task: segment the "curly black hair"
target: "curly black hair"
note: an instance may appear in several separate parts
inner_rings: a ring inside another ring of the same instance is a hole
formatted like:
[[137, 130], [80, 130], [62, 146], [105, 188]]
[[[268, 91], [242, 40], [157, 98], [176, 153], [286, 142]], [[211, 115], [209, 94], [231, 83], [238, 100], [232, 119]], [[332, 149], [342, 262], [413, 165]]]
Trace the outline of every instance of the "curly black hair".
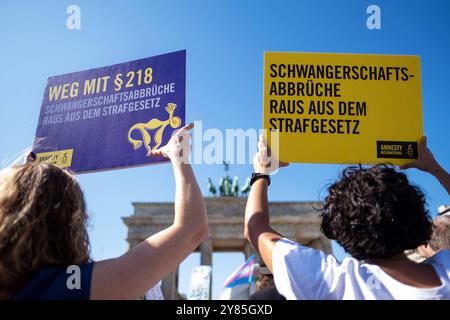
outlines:
[[360, 260], [388, 258], [401, 253], [405, 250], [413, 249], [428, 242], [432, 233], [432, 222], [427, 209], [424, 194], [419, 188], [410, 184], [406, 175], [387, 165], [378, 165], [371, 167], [354, 166], [344, 169], [339, 180], [330, 186], [322, 211], [321, 231], [329, 238], [335, 240], [350, 254], [355, 258]]

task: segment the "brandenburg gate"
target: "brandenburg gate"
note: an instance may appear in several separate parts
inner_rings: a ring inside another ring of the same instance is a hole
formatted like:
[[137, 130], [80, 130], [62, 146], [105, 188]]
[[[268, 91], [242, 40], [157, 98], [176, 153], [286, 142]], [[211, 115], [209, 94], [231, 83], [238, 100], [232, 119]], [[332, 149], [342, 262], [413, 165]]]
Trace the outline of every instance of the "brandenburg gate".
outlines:
[[[208, 214], [210, 237], [196, 249], [201, 255], [201, 265], [212, 265], [212, 252], [244, 252], [246, 259], [256, 252], [251, 245], [243, 237], [244, 223], [244, 214], [247, 197], [209, 197], [205, 198]], [[273, 228], [288, 238], [303, 244], [331, 253], [331, 243], [320, 231], [320, 218], [316, 208], [320, 207], [321, 202], [269, 202], [271, 222]], [[174, 204], [170, 202], [153, 203], [133, 202], [134, 212], [131, 216], [122, 218], [128, 229], [128, 235], [127, 240], [131, 248], [148, 237], [172, 225], [174, 214]], [[163, 280], [162, 288], [165, 299], [179, 299], [178, 288], [178, 268]]]

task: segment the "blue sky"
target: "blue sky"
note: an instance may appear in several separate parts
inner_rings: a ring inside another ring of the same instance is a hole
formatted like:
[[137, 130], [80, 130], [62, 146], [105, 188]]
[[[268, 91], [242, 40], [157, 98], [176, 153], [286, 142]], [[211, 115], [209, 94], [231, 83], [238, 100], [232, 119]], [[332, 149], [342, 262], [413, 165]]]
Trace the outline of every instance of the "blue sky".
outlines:
[[[420, 55], [422, 64], [424, 127], [431, 148], [444, 167], [450, 168], [449, 138], [450, 92], [448, 87], [450, 38], [450, 1], [440, 1], [229, 1], [174, 1], [2, 1], [0, 5], [0, 161], [10, 158], [32, 144], [46, 78], [55, 75], [113, 64], [183, 49], [187, 49], [187, 121], [202, 120], [204, 128], [260, 128], [262, 121], [263, 51], [341, 52]], [[119, 255], [127, 249], [126, 229], [120, 217], [132, 215], [132, 201], [173, 201], [174, 187], [171, 169], [167, 164], [149, 167], [83, 175], [79, 180], [85, 192], [91, 219], [90, 233], [93, 257], [98, 260]], [[270, 200], [319, 200], [319, 191], [336, 177], [342, 166], [325, 165], [295, 164], [277, 174], [270, 190]], [[448, 196], [433, 177], [411, 170], [408, 177], [425, 189], [432, 213], [439, 205], [450, 202]], [[221, 285], [229, 273], [244, 261], [243, 254], [214, 254], [214, 297], [218, 295]], [[221, 165], [194, 166], [200, 184], [206, 196], [206, 177], [216, 180], [224, 173]], [[371, 4], [379, 4], [382, 14], [382, 30], [366, 29], [366, 8]], [[71, 4], [80, 5], [82, 18], [82, 30], [68, 30], [65, 25], [67, 17], [66, 8]], [[187, 291], [190, 270], [199, 263], [198, 253], [187, 260], [181, 268], [180, 288], [183, 293]], [[231, 166], [231, 173], [243, 180], [253, 171], [250, 165]], [[342, 258], [342, 252], [337, 249], [336, 254]]]

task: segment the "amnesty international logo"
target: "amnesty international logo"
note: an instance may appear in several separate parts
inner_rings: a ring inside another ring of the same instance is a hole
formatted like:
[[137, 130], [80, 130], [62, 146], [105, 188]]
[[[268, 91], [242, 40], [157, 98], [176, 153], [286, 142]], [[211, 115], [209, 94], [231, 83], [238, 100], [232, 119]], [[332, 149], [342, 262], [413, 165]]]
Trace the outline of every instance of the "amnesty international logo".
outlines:
[[[146, 123], [136, 123], [129, 129], [128, 134], [128, 140], [132, 145], [135, 151], [144, 145], [147, 150], [150, 151], [158, 148], [161, 144], [164, 131], [169, 124], [174, 129], [181, 126], [181, 119], [178, 117], [174, 117], [173, 115], [177, 105], [173, 103], [168, 103], [165, 109], [169, 115], [169, 118], [165, 120], [155, 119], [155, 118], [150, 120]], [[139, 131], [143, 139], [134, 139], [131, 135], [134, 130]], [[153, 136], [153, 149], [151, 146], [152, 138], [148, 130], [156, 130]]]
[[385, 158], [408, 159], [417, 159], [418, 155], [418, 146], [417, 142], [395, 141], [377, 141], [377, 158]]
[[413, 144], [409, 144], [407, 148], [407, 155], [411, 157], [414, 155], [414, 149], [412, 145]]
[[39, 162], [43, 162], [50, 163], [57, 166], [61, 168], [65, 168], [70, 167], [72, 163], [73, 153], [73, 149], [65, 149], [67, 150], [62, 150], [46, 152], [38, 153], [36, 155], [36, 161]]

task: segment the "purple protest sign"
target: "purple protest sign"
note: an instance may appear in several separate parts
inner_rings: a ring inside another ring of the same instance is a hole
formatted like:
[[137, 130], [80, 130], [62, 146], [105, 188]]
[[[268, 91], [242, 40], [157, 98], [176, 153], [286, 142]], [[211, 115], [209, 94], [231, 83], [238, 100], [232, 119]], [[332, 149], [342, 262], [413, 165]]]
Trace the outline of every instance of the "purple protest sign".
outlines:
[[173, 132], [185, 125], [185, 90], [186, 50], [171, 53], [95, 69], [72, 73], [48, 78], [43, 100], [33, 148], [37, 161], [47, 161], [75, 172], [87, 172], [137, 166], [162, 162], [167, 160], [161, 157], [149, 159], [145, 154], [150, 150], [165, 145]]

